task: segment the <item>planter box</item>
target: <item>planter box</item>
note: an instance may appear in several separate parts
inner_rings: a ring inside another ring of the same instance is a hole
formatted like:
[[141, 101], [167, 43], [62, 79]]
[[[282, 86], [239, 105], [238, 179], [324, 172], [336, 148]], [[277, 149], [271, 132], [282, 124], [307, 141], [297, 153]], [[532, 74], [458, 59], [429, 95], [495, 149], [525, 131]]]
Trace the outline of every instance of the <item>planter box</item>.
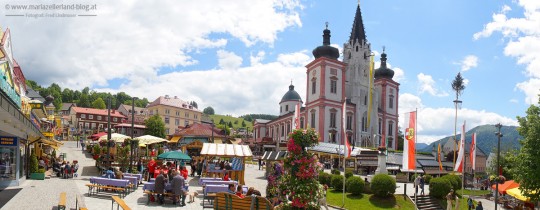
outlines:
[[30, 176], [31, 179], [38, 180], [44, 180], [45, 178], [45, 173], [31, 173]]

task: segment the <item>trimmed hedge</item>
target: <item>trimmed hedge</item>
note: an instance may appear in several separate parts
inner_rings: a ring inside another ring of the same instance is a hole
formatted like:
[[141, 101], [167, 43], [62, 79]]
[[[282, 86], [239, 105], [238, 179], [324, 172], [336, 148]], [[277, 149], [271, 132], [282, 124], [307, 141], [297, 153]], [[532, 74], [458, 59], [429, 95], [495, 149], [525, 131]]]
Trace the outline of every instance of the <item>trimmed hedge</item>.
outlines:
[[[462, 180], [460, 176], [453, 174], [448, 174], [442, 177], [446, 177], [453, 180], [452, 183], [453, 189], [456, 190], [461, 189], [462, 185]], [[455, 186], [454, 184], [455, 182]]]
[[431, 179], [429, 187], [429, 192], [430, 196], [441, 199], [445, 197], [450, 191], [450, 190], [452, 187], [452, 185], [449, 179], [448, 178], [438, 177], [440, 178], [435, 178]]
[[320, 172], [319, 175], [319, 180], [320, 184], [326, 184], [327, 186], [331, 186], [331, 179], [332, 175], [328, 173], [322, 172]]
[[346, 191], [352, 194], [353, 195], [359, 195], [363, 193], [365, 183], [364, 182], [362, 179], [362, 178], [356, 176], [352, 176], [346, 179]]
[[337, 175], [333, 174], [331, 178], [331, 185], [334, 189], [338, 191], [343, 190], [344, 178], [345, 177], [341, 175]]
[[332, 169], [331, 172], [331, 174], [338, 175], [342, 174], [341, 173], [338, 169]]
[[430, 182], [433, 177], [432, 176], [428, 174], [429, 175], [424, 175], [425, 185], [426, 183], [426, 185], [430, 183]]
[[382, 197], [382, 198], [390, 196], [394, 194], [396, 189], [396, 181], [390, 176], [386, 174], [378, 174], [373, 177], [373, 178], [371, 182], [371, 189], [374, 195], [378, 197]]
[[353, 170], [351, 169], [345, 169], [345, 178], [347, 179], [352, 176], [354, 175], [353, 172]]

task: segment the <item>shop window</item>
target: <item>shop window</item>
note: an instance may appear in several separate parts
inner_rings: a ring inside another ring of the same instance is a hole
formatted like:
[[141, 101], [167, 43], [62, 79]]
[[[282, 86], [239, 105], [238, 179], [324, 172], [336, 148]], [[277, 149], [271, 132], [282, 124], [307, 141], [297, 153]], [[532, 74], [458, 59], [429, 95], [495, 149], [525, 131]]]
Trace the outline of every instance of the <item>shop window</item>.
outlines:
[[17, 147], [3, 147], [0, 151], [0, 181], [9, 180], [15, 180], [16, 176], [16, 151]]

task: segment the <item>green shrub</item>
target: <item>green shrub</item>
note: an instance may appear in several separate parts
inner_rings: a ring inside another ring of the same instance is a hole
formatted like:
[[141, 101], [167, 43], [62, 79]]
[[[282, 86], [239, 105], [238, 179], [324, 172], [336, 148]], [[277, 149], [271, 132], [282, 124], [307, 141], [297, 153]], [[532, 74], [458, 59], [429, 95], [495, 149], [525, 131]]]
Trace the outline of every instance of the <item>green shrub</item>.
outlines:
[[450, 191], [450, 190], [452, 187], [452, 185], [449, 179], [447, 178], [439, 177], [441, 178], [434, 178], [430, 180], [429, 191], [430, 196], [441, 199], [445, 197]]
[[340, 175], [333, 174], [331, 178], [331, 185], [334, 189], [335, 190], [339, 191], [343, 190], [344, 178], [344, 176]]
[[319, 178], [318, 176], [320, 184], [325, 184], [329, 186], [331, 186], [331, 179], [332, 175], [328, 173], [323, 172], [319, 172]]
[[345, 169], [345, 178], [348, 179], [348, 178], [353, 176], [354, 174], [353, 175], [353, 170], [351, 169]]
[[38, 160], [35, 154], [35, 152], [32, 152], [30, 158], [29, 165], [29, 169], [30, 173], [37, 173], [38, 171]]
[[41, 169], [38, 169], [37, 173], [45, 173], [45, 169], [43, 168], [39, 168]]
[[373, 177], [373, 178], [371, 182], [371, 189], [373, 192], [375, 196], [384, 198], [394, 194], [395, 193], [396, 185], [396, 181], [390, 176], [386, 174], [378, 174]]
[[364, 182], [361, 177], [356, 176], [352, 176], [346, 179], [346, 191], [352, 194], [353, 195], [359, 195], [363, 193], [365, 183]]
[[371, 184], [368, 182], [363, 182], [365, 183], [364, 187], [364, 191], [363, 192], [367, 194], [373, 194], [372, 190], [371, 189]]
[[429, 184], [431, 179], [434, 178], [432, 176], [428, 174], [429, 175], [424, 175], [425, 184]]
[[452, 189], [456, 190], [461, 189], [461, 178], [459, 176], [452, 174], [448, 174], [441, 177], [450, 181], [452, 188]]
[[456, 189], [456, 188], [458, 184], [456, 180], [450, 177], [445, 175], [446, 176], [442, 176], [441, 178], [447, 180], [450, 184], [451, 189]]
[[340, 171], [336, 169], [332, 169], [331, 172], [331, 174], [338, 175], [342, 174], [341, 173]]

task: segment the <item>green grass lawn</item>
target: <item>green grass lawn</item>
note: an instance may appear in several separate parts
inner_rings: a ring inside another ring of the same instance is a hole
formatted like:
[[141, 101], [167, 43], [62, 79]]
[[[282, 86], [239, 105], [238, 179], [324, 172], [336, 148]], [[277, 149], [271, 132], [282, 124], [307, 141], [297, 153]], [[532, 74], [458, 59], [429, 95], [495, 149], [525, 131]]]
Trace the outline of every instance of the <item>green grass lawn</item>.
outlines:
[[[231, 122], [233, 126], [234, 129], [237, 129], [242, 127], [242, 121], [244, 121], [247, 127], [251, 130], [252, 130], [253, 124], [252, 126], [252, 122], [247, 121], [241, 118], [238, 118], [230, 116], [221, 115], [215, 114], [217, 115], [209, 115], [210, 118], [213, 119], [215, 124], [218, 124], [222, 118], [226, 123]], [[237, 124], [234, 123], [236, 120]]]
[[463, 190], [458, 190], [457, 193], [463, 195], [471, 195], [476, 196], [490, 194], [490, 191], [488, 190], [472, 190], [467, 189]]
[[[345, 200], [345, 208], [350, 210], [365, 209], [397, 209], [414, 210], [415, 208], [413, 203], [409, 201], [404, 199], [403, 196], [399, 195], [392, 197], [384, 199], [377, 198], [371, 194], [363, 194], [359, 196], [354, 196], [349, 193], [346, 193]], [[341, 191], [328, 190], [327, 195], [327, 202], [332, 205], [341, 207], [343, 199]]]
[[[461, 198], [459, 202], [459, 207], [460, 205], [459, 209], [468, 209], [467, 202], [467, 198]], [[447, 199], [442, 199], [441, 201], [440, 199], [441, 206], [444, 208], [446, 208], [447, 203], [446, 200]], [[474, 202], [474, 203], [476, 207], [476, 202]]]

